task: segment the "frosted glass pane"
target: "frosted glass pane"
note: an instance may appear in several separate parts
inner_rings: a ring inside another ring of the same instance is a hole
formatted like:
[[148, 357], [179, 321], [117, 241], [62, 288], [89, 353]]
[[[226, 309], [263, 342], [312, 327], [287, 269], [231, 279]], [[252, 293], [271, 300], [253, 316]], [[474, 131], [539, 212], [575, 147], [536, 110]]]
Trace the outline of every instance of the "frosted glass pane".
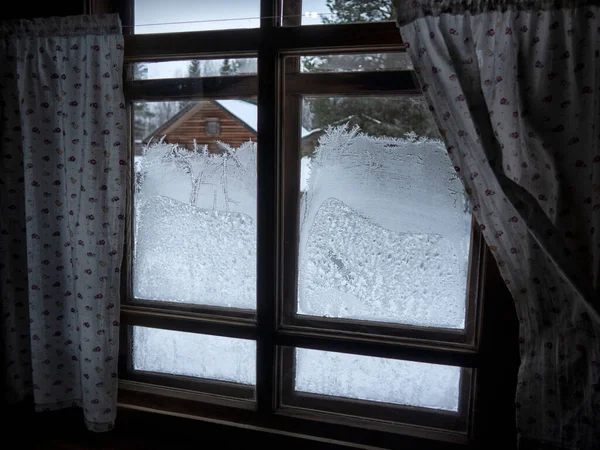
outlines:
[[259, 26], [260, 6], [259, 0], [222, 0], [218, 2], [206, 0], [134, 0], [135, 28], [135, 34], [158, 33], [166, 33], [223, 29], [248, 28], [255, 28]]
[[330, 352], [305, 349], [296, 349], [296, 362], [295, 391], [349, 398], [452, 411], [458, 411], [461, 367], [457, 367]]
[[[218, 100], [186, 103], [164, 123], [155, 124], [162, 132], [155, 138], [151, 133], [141, 138], [135, 156], [133, 289], [136, 299], [197, 304], [248, 309], [256, 309], [256, 142], [256, 105], [243, 100]], [[207, 122], [214, 123], [219, 136], [208, 133]], [[153, 112], [157, 111], [157, 104], [142, 104]], [[136, 123], [141, 114], [136, 103]]]
[[[381, 114], [358, 123], [349, 118], [321, 132], [315, 149], [305, 147], [301, 167], [301, 192], [298, 297], [297, 313], [305, 315], [398, 323], [423, 326], [462, 329], [464, 325], [471, 224], [471, 214], [467, 196], [441, 141], [409, 134], [402, 138], [393, 138], [376, 134], [378, 129], [393, 128], [393, 123], [385, 123], [384, 111], [392, 109], [399, 111], [397, 117], [401, 118], [402, 104], [396, 105], [377, 99], [363, 99], [364, 103], [346, 105], [343, 99], [331, 99], [329, 111], [354, 105], [369, 108], [381, 107]], [[322, 110], [313, 106], [313, 112], [321, 114]], [[379, 121], [369, 130], [369, 122]], [[362, 127], [368, 128], [365, 133], [359, 132]], [[423, 130], [429, 125], [421, 123]]]
[[255, 341], [225, 337], [133, 326], [133, 369], [137, 370], [195, 377], [234, 382], [254, 386], [256, 369], [255, 363], [256, 353], [256, 345]]

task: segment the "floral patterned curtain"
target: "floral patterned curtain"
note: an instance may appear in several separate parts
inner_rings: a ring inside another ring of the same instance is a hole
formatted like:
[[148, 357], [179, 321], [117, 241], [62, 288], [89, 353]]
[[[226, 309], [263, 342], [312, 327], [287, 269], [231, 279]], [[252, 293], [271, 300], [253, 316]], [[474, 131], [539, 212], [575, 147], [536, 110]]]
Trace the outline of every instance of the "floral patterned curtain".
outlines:
[[42, 410], [75, 405], [82, 405], [88, 429], [100, 431], [112, 428], [116, 410], [120, 272], [123, 248], [126, 181], [126, 115], [122, 86], [123, 43], [118, 15], [42, 19], [0, 23], [0, 130], [2, 161], [2, 180], [1, 267], [3, 338], [8, 390], [14, 400], [22, 399], [32, 391], [37, 409]]
[[600, 9], [597, 1], [542, 1], [396, 0], [399, 26], [424, 92], [446, 142], [448, 152], [471, 197], [476, 217], [514, 299], [520, 324], [520, 349], [521, 359], [516, 398], [517, 424], [521, 448], [542, 443], [556, 448], [595, 448], [600, 440], [600, 291]]

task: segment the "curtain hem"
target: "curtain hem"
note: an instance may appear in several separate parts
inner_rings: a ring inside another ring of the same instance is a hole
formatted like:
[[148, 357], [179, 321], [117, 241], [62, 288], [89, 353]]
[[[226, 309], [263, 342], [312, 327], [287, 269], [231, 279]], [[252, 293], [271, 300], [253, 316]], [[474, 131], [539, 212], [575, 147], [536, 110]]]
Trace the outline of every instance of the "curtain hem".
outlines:
[[88, 430], [93, 432], [100, 433], [111, 431], [114, 427], [114, 421], [104, 422], [92, 422], [86, 419], [85, 418], [85, 423], [86, 427]]
[[[35, 412], [40, 412], [51, 411], [73, 407], [82, 408], [83, 401], [78, 396], [72, 399], [55, 402], [43, 403], [35, 403]], [[104, 432], [112, 430], [114, 427], [114, 419], [106, 422], [95, 422], [84, 418], [85, 426], [89, 431], [98, 432]]]

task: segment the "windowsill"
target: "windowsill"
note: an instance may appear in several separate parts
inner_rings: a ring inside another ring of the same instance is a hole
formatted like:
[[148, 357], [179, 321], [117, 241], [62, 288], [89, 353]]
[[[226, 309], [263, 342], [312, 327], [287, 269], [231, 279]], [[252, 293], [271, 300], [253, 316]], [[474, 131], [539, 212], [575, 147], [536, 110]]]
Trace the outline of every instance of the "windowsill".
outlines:
[[119, 409], [130, 412], [149, 413], [181, 418], [184, 424], [183, 419], [228, 426], [238, 429], [250, 430], [265, 435], [278, 435], [281, 439], [294, 438], [343, 447], [372, 446], [379, 448], [405, 448], [458, 449], [466, 448], [469, 444], [467, 436], [463, 433], [436, 430], [431, 428], [400, 424], [392, 424], [378, 421], [287, 407], [282, 408], [276, 413], [268, 417], [260, 417], [253, 409], [253, 405], [223, 397], [197, 393], [190, 394], [186, 391], [126, 381], [121, 381], [119, 393]]

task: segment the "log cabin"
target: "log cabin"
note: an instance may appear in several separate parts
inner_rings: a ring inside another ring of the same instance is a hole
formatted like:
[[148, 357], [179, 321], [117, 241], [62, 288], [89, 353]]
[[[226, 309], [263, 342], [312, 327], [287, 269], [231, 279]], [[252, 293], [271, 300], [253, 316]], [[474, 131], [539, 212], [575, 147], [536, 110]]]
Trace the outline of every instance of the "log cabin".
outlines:
[[[176, 143], [185, 148], [192, 150], [194, 146], [194, 139], [199, 147], [207, 144], [209, 153], [218, 153], [220, 150], [217, 142], [222, 142], [236, 148], [248, 141], [257, 141], [257, 107], [254, 103], [243, 100], [206, 100], [195, 102], [190, 102], [170, 119], [162, 124], [149, 135], [142, 140], [141, 144], [145, 145], [165, 136], [164, 143]], [[324, 130], [320, 129], [309, 131], [301, 127], [302, 155], [311, 153]], [[136, 154], [141, 154], [141, 146], [136, 146]]]

